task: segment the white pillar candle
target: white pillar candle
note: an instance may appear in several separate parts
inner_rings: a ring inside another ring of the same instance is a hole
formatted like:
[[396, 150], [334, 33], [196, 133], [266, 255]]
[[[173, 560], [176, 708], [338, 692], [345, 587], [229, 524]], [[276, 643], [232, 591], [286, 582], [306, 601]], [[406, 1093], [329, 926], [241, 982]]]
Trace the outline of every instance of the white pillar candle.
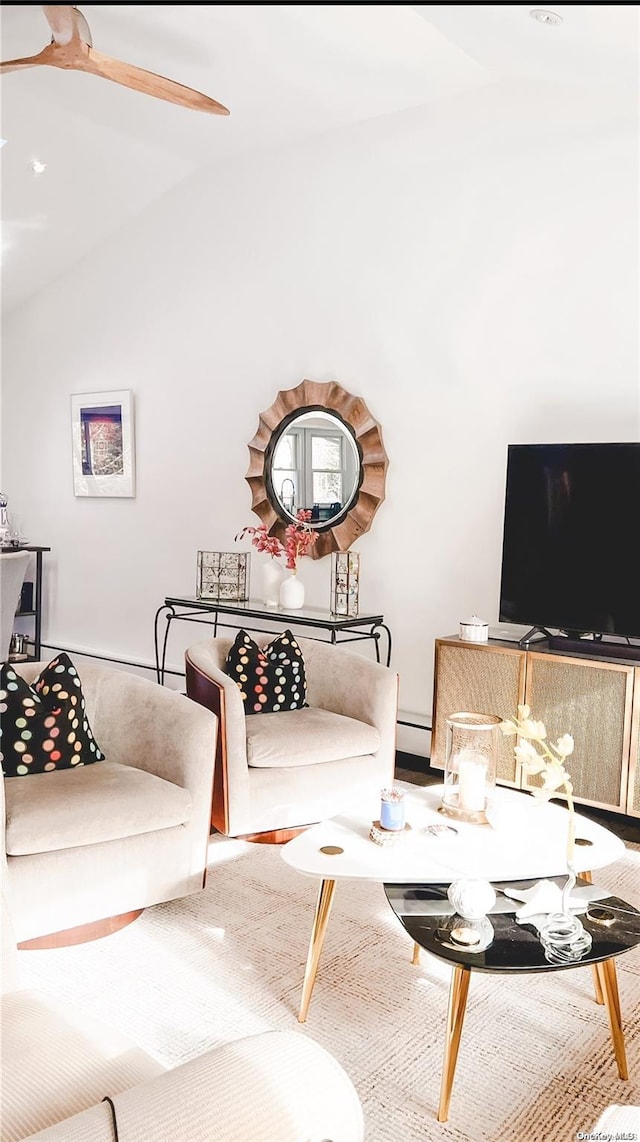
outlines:
[[458, 766], [458, 808], [470, 812], [477, 812], [485, 810], [486, 794], [486, 764], [479, 754], [472, 757], [467, 756], [464, 760], [461, 755]]

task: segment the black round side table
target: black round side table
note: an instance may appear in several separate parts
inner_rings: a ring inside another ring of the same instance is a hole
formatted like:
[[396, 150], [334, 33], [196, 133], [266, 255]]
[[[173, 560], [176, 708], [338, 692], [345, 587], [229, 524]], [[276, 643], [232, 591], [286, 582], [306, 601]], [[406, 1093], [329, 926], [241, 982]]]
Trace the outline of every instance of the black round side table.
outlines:
[[[449, 998], [445, 1048], [437, 1120], [447, 1122], [470, 981], [472, 971], [492, 973], [530, 973], [566, 970], [587, 965], [593, 965], [597, 1002], [606, 1005], [614, 1053], [620, 1078], [626, 1081], [628, 1072], [615, 965], [615, 957], [640, 944], [640, 911], [619, 898], [610, 896], [591, 902], [580, 919], [592, 937], [592, 948], [575, 961], [559, 964], [547, 962], [537, 931], [533, 925], [517, 923], [514, 913], [520, 904], [501, 899], [497, 887], [498, 899], [483, 923], [484, 935], [478, 946], [490, 941], [479, 951], [471, 951], [456, 941], [467, 938], [469, 922], [455, 916], [447, 898], [447, 884], [398, 884], [384, 883], [384, 889], [389, 903], [416, 945], [453, 966]], [[513, 882], [512, 888], [532, 888], [536, 880]]]

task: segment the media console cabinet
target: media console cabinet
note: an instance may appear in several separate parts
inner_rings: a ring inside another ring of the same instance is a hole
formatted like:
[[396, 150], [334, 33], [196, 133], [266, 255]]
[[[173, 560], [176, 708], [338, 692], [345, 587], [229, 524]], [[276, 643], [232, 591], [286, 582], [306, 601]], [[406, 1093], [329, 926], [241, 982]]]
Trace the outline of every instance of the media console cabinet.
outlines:
[[[444, 770], [447, 715], [462, 711], [494, 713], [504, 719], [515, 716], [518, 704], [529, 704], [534, 718], [545, 723], [548, 739], [554, 742], [563, 732], [572, 734], [576, 746], [568, 761], [576, 802], [640, 818], [640, 663], [618, 657], [564, 652], [539, 645], [524, 649], [516, 643], [490, 639], [488, 643], [469, 643], [452, 636], [436, 639], [432, 740], [430, 766]], [[525, 789], [533, 787], [515, 760], [513, 739], [500, 736], [497, 775], [498, 783]]]

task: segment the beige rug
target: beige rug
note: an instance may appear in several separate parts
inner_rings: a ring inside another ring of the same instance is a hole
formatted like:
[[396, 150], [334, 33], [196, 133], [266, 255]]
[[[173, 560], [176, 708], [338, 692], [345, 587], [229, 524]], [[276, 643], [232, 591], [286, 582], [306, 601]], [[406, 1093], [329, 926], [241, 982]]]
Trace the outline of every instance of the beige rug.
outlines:
[[[410, 963], [412, 944], [390, 909], [380, 883], [339, 882], [307, 1024], [296, 1023], [317, 883], [285, 866], [278, 848], [218, 838], [211, 842], [211, 868], [208, 887], [198, 896], [149, 909], [130, 927], [99, 942], [57, 951], [20, 953], [23, 977], [28, 986], [40, 987], [127, 1032], [165, 1065], [176, 1065], [224, 1041], [265, 1029], [292, 1028], [324, 1045], [340, 1060], [359, 1092], [366, 1118], [368, 1142], [411, 1142], [424, 1139], [503, 1142], [572, 1142], [580, 1130], [588, 1131], [608, 1103], [640, 1102], [640, 948], [617, 959], [631, 1081], [620, 1082], [614, 1062], [605, 1010], [594, 1003], [590, 968], [514, 977], [473, 974], [448, 1124], [436, 1123], [450, 968], [424, 953], [419, 968]], [[628, 846], [626, 858], [597, 874], [596, 881], [640, 907], [640, 846]]]

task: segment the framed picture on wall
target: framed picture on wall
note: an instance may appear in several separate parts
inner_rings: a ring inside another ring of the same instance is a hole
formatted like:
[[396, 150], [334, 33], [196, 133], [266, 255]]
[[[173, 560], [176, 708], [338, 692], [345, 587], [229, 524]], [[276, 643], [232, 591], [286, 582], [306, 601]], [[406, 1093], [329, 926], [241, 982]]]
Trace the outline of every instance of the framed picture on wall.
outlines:
[[75, 496], [122, 497], [135, 497], [135, 489], [133, 394], [130, 390], [71, 395], [72, 423], [72, 443], [74, 490]]

